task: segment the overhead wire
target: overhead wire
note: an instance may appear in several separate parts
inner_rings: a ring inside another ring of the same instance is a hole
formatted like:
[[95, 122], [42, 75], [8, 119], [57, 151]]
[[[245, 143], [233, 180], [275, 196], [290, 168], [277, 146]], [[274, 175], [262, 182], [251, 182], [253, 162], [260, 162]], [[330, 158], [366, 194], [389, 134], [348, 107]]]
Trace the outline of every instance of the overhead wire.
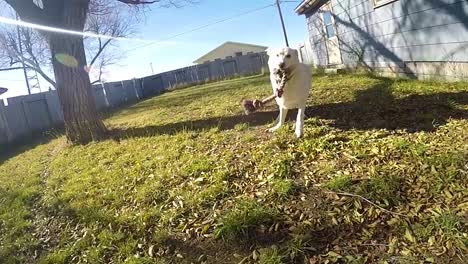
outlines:
[[176, 38], [180, 36], [192, 33], [221, 23], [238, 18], [239, 17], [243, 16], [263, 10], [270, 7], [274, 6], [276, 4], [270, 4], [265, 6], [250, 10], [222, 19], [194, 28], [190, 30], [186, 31], [158, 40], [151, 43], [145, 44], [126, 50], [128, 52], [143, 48], [149, 46], [157, 44], [166, 41]]
[[9, 18], [0, 16], [0, 23], [28, 28], [50, 32], [81, 36], [86, 37], [90, 37], [104, 39], [116, 40], [125, 41], [146, 42], [146, 44], [140, 45], [133, 48], [127, 50], [127, 52], [139, 49], [173, 39], [183, 35], [189, 34], [218, 24], [228, 21], [253, 13], [263, 10], [270, 7], [274, 6], [276, 4], [270, 4], [265, 6], [264, 6], [239, 13], [235, 15], [212, 22], [183, 32], [169, 36], [169, 37], [157, 40], [146, 39], [129, 37], [118, 37], [90, 32], [84, 32], [69, 30], [61, 28], [48, 26]]

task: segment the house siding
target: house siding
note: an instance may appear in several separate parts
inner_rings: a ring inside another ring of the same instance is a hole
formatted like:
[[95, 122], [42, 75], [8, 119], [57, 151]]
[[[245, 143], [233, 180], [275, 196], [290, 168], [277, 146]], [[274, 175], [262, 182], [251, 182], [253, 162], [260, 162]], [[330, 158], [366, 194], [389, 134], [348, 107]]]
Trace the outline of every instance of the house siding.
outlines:
[[[464, 78], [468, 78], [468, 1], [464, 0], [399, 0], [386, 5], [374, 8], [373, 0], [330, 0], [335, 17], [336, 29], [340, 42], [343, 64], [349, 67], [353, 67], [359, 64], [378, 70], [409, 74], [417, 76], [434, 75]], [[315, 9], [306, 14], [311, 43], [316, 54], [316, 65], [321, 66], [327, 65], [326, 41], [323, 30], [320, 26], [320, 16]], [[446, 66], [440, 62], [446, 62], [456, 66], [457, 72], [451, 72], [446, 69], [442, 70]], [[426, 67], [417, 67], [417, 63], [424, 64]]]
[[319, 15], [310, 13], [307, 15], [308, 27], [310, 39], [311, 46], [314, 51], [313, 61], [316, 66], [324, 66], [328, 64], [327, 52], [325, 34], [324, 30], [320, 26], [321, 24]]

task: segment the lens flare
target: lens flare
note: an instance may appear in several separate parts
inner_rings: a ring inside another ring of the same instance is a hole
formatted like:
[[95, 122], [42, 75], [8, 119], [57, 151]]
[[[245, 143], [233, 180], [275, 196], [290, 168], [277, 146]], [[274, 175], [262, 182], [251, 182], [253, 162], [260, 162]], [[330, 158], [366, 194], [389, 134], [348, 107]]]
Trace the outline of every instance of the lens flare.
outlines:
[[78, 63], [77, 59], [70, 55], [61, 53], [55, 55], [55, 59], [62, 64], [69, 67], [78, 67], [79, 63]]

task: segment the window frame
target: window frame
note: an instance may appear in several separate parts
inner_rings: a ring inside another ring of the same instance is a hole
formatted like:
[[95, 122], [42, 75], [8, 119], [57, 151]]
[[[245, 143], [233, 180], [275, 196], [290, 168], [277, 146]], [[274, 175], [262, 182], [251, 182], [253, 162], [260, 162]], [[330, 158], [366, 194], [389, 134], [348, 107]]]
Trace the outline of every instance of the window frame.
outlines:
[[[327, 39], [331, 39], [337, 36], [336, 27], [335, 28], [335, 23], [332, 11], [330, 10], [323, 10], [321, 16], [322, 14], [322, 19], [325, 32]], [[325, 20], [325, 13], [329, 13], [330, 15], [330, 24], [327, 24]], [[331, 26], [333, 30], [333, 36], [331, 37], [329, 36], [328, 27], [330, 27]]]
[[374, 9], [381, 7], [394, 2], [399, 1], [397, 0], [380, 0], [382, 1], [376, 0], [371, 0], [373, 1]]

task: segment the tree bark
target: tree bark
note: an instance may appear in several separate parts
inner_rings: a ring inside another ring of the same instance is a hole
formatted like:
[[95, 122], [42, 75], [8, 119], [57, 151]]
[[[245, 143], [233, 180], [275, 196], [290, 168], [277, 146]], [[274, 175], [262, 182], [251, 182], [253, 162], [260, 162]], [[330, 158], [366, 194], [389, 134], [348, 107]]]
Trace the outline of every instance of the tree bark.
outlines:
[[[85, 144], [95, 140], [99, 140], [105, 135], [107, 131], [105, 126], [98, 114], [93, 95], [89, 76], [85, 69], [86, 63], [86, 59], [84, 45], [82, 36], [78, 36], [61, 34], [47, 33], [52, 57], [52, 63], [57, 85], [57, 90], [60, 100], [64, 116], [66, 135], [67, 139], [74, 144]], [[83, 30], [89, 5], [89, 0], [69, 0], [64, 2], [61, 27], [72, 30]], [[66, 62], [57, 60], [57, 55], [64, 55], [72, 59]]]

